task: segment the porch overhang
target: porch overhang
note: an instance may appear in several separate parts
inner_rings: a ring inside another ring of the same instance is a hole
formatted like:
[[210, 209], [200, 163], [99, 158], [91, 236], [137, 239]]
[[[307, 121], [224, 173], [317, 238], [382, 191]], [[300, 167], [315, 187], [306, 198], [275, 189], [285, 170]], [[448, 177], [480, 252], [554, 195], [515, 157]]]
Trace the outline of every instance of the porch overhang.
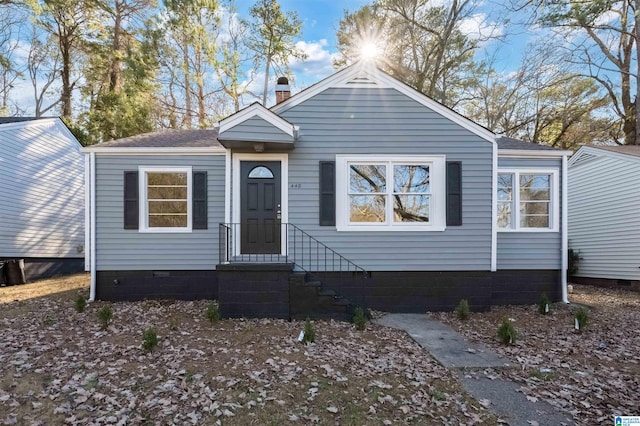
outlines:
[[263, 140], [255, 138], [251, 140], [233, 139], [218, 139], [219, 143], [228, 149], [243, 152], [265, 152], [288, 151], [293, 150], [295, 146], [293, 139], [287, 142], [283, 141]]

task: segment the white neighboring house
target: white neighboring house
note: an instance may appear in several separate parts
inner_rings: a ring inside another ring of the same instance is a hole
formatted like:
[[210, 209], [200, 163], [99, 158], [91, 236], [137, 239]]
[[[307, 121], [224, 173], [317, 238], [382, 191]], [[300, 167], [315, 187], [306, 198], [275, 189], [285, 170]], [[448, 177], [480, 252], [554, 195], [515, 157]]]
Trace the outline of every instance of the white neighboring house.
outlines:
[[607, 284], [636, 285], [640, 284], [640, 146], [582, 146], [569, 160], [569, 192], [568, 212], [569, 228], [569, 248], [579, 253], [579, 268], [573, 281], [588, 284]]
[[81, 146], [60, 118], [0, 117], [0, 260], [24, 259], [26, 279], [31, 280], [56, 275], [83, 271], [85, 267], [84, 257], [85, 249], [85, 212], [84, 205], [85, 191], [83, 155], [80, 151]]

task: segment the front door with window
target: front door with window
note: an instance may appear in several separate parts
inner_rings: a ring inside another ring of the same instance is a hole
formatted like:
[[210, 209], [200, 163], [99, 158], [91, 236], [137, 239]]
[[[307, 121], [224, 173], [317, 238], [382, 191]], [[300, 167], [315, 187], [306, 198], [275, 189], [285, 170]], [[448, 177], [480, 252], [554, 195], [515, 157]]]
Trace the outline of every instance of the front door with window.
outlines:
[[281, 249], [281, 163], [277, 161], [240, 161], [241, 207], [241, 254], [279, 254]]

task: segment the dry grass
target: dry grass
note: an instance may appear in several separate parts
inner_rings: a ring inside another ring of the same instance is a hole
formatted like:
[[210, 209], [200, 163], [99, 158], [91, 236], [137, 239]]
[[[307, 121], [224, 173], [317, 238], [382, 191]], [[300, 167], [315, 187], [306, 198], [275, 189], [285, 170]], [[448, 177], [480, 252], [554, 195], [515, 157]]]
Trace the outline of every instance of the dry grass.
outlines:
[[15, 302], [41, 297], [60, 297], [65, 298], [71, 292], [82, 290], [88, 291], [89, 287], [89, 277], [88, 273], [83, 273], [65, 277], [59, 277], [42, 280], [32, 283], [22, 285], [2, 287], [0, 289], [0, 304]]
[[[318, 336], [317, 343], [305, 346], [296, 341], [304, 323], [278, 320], [225, 320], [212, 324], [204, 316], [208, 302], [149, 301], [134, 303], [112, 303], [113, 321], [106, 331], [101, 331], [96, 313], [106, 303], [94, 302], [81, 314], [72, 307], [79, 292], [87, 296], [86, 278], [76, 277], [33, 284], [32, 299], [23, 294], [21, 301], [2, 304], [0, 317], [0, 423], [37, 424], [229, 424], [233, 425], [328, 424], [496, 424], [496, 418], [464, 392], [456, 376], [438, 364], [404, 333], [370, 324], [365, 331], [358, 331], [350, 324], [323, 321], [313, 322]], [[158, 347], [147, 354], [141, 347], [143, 330], [155, 327], [160, 339]]]

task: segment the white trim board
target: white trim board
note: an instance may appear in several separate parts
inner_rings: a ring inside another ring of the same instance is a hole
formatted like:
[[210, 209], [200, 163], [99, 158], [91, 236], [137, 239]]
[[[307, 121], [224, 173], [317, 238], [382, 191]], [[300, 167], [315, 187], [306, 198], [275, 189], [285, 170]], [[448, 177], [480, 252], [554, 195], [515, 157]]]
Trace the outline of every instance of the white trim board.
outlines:
[[295, 138], [296, 132], [296, 126], [282, 118], [275, 113], [258, 103], [253, 103], [252, 105], [222, 120], [218, 124], [220, 136], [224, 132], [254, 117], [259, 117], [293, 138]]
[[498, 156], [501, 158], [507, 157], [509, 158], [513, 157], [522, 158], [541, 158], [556, 157], [560, 157], [572, 154], [572, 151], [560, 150], [532, 150], [502, 149], [498, 149]]
[[[494, 133], [410, 87], [382, 71], [370, 63], [359, 62], [349, 66], [279, 104], [275, 105], [270, 109], [276, 114], [280, 114], [322, 92], [330, 88], [359, 87], [378, 88], [391, 88], [396, 90], [444, 117], [491, 143], [496, 145], [496, 137]], [[363, 85], [365, 78], [367, 83]]]
[[[232, 210], [231, 215], [232, 223], [240, 223], [241, 219], [241, 207], [240, 162], [243, 161], [280, 161], [281, 165], [281, 223], [288, 223], [288, 153], [232, 153], [232, 194], [231, 198]], [[282, 227], [281, 234], [281, 255], [287, 255], [287, 249], [286, 228]], [[234, 255], [240, 255], [240, 244], [235, 244], [235, 251]], [[239, 230], [237, 235], [235, 235], [236, 241], [240, 241]]]

